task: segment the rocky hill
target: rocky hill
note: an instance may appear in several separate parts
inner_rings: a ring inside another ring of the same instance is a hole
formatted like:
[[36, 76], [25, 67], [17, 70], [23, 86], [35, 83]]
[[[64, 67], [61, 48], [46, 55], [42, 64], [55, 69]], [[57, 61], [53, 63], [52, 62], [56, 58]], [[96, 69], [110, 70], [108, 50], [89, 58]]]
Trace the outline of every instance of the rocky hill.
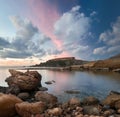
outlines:
[[120, 54], [116, 55], [105, 60], [100, 60], [96, 62], [95, 61], [94, 67], [100, 67], [101, 68], [102, 67], [103, 68], [116, 69], [120, 68]]
[[66, 57], [62, 58], [58, 58], [49, 60], [43, 63], [41, 63], [37, 65], [34, 66], [48, 67], [65, 67], [73, 65], [81, 65], [86, 63], [89, 61], [79, 60], [75, 59], [75, 57]]
[[109, 70], [120, 69], [120, 54], [119, 54], [117, 55], [116, 55], [107, 59], [103, 60], [93, 61], [95, 62], [90, 62], [86, 64], [83, 65], [84, 68], [93, 69], [100, 69]]

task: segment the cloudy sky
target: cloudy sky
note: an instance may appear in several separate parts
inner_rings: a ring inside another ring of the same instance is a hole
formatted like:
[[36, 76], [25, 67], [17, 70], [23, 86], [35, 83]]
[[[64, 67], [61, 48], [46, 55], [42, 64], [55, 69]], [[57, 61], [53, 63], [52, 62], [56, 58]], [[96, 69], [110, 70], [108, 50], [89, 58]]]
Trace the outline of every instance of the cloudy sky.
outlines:
[[36, 64], [41, 62], [53, 58], [62, 57], [73, 56], [79, 59], [92, 60], [100, 59], [104, 59], [114, 55], [120, 53], [120, 0], [97, 0], [99, 1], [93, 0], [0, 0], [0, 65], [27, 65]]

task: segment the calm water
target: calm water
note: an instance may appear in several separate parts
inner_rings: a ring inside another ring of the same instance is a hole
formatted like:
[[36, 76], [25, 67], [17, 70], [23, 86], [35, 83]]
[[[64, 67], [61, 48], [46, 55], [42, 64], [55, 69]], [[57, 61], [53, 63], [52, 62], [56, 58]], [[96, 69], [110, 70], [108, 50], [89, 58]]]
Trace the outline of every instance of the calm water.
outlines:
[[[59, 71], [45, 70], [37, 70], [42, 76], [42, 84], [43, 86], [48, 88], [49, 90], [47, 91], [55, 95], [59, 98], [60, 101], [65, 101], [72, 97], [78, 97], [82, 99], [83, 98], [87, 96], [93, 95], [94, 96], [100, 98], [98, 99], [103, 99], [111, 90], [118, 91], [120, 91], [120, 75], [119, 73], [103, 72], [89, 72], [71, 71], [72, 72], [67, 71], [63, 72]], [[4, 82], [5, 78], [9, 76], [10, 75], [7, 68], [0, 68], [0, 85], [2, 86], [6, 86], [8, 85]], [[66, 90], [75, 90], [80, 91], [80, 94], [66, 94], [64, 91]], [[57, 83], [53, 83], [52, 85], [47, 85], [43, 82], [53, 80]]]

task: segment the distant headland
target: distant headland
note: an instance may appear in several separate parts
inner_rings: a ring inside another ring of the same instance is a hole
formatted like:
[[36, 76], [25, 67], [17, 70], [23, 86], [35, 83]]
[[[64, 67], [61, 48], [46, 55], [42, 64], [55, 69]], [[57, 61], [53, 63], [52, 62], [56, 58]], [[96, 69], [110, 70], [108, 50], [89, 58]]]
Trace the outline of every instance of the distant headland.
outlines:
[[34, 67], [60, 67], [60, 69], [65, 70], [92, 70], [97, 71], [95, 70], [100, 71], [111, 71], [120, 72], [120, 54], [119, 54], [117, 55], [116, 55], [104, 60], [90, 61], [76, 59], [75, 57], [67, 57], [61, 58], [51, 59], [45, 62], [38, 64], [32, 66]]

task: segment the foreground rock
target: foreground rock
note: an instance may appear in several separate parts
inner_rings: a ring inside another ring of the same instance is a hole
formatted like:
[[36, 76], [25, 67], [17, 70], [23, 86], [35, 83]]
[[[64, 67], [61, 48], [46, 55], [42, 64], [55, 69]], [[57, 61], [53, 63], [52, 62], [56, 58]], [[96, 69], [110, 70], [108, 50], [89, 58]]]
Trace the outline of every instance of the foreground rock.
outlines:
[[46, 107], [45, 103], [41, 102], [31, 103], [25, 102], [21, 102], [23, 103], [16, 104], [15, 106], [18, 114], [22, 117], [34, 117], [35, 115], [43, 113], [45, 111]]
[[42, 101], [48, 103], [55, 104], [57, 101], [57, 97], [53, 95], [46, 92], [38, 91], [35, 95], [35, 99], [38, 101]]
[[[8, 84], [10, 88], [14, 86], [19, 87], [20, 90], [23, 91], [27, 91], [36, 90], [40, 85], [41, 87], [41, 78], [42, 78], [40, 74], [36, 71], [29, 71], [25, 72], [25, 73], [14, 70], [9, 70], [9, 71], [11, 74], [12, 75], [5, 80]], [[9, 90], [10, 93], [15, 92], [15, 90], [14, 92], [15, 88], [12, 88], [10, 92]]]
[[9, 95], [1, 93], [0, 94], [0, 117], [12, 117], [16, 115], [15, 104], [23, 102], [22, 101], [22, 100], [13, 95], [9, 94]]
[[99, 104], [99, 100], [96, 98], [92, 96], [91, 96], [84, 98], [82, 102], [84, 106], [85, 105], [94, 105]]
[[120, 106], [120, 93], [114, 92], [113, 91], [111, 92], [110, 93], [103, 101], [102, 104], [105, 105], [109, 105], [111, 107], [116, 108], [114, 107], [119, 108]]

